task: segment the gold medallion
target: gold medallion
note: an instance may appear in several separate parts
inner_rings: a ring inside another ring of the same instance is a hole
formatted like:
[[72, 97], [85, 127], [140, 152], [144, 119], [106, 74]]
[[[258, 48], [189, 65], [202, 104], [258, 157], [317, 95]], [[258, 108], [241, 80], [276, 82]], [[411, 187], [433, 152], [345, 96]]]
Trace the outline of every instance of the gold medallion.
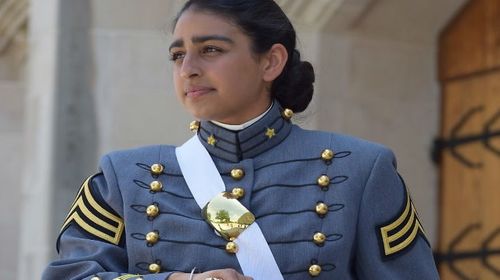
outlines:
[[255, 221], [255, 216], [244, 206], [239, 202], [237, 196], [236, 196], [229, 192], [222, 192], [214, 197], [202, 210], [202, 214], [206, 222], [210, 225], [225, 239], [229, 241], [233, 241], [247, 228]]

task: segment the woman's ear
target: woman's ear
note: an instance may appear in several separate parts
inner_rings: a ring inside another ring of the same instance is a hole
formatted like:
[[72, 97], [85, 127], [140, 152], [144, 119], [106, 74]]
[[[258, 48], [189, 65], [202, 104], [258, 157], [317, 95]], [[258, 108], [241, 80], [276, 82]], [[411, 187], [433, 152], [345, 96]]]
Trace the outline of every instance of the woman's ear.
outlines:
[[263, 60], [263, 80], [267, 82], [271, 82], [275, 80], [282, 72], [285, 66], [288, 59], [288, 53], [285, 47], [281, 44], [277, 43], [272, 46], [268, 52], [264, 55]]

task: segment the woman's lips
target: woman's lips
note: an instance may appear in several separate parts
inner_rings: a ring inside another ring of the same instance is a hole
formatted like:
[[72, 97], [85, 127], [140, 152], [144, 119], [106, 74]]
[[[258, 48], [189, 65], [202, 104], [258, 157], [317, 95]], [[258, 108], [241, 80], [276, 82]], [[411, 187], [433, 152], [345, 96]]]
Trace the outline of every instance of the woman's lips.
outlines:
[[206, 94], [207, 94], [213, 90], [213, 88], [199, 87], [195, 88], [191, 88], [186, 91], [186, 96], [192, 98], [194, 98], [202, 96]]

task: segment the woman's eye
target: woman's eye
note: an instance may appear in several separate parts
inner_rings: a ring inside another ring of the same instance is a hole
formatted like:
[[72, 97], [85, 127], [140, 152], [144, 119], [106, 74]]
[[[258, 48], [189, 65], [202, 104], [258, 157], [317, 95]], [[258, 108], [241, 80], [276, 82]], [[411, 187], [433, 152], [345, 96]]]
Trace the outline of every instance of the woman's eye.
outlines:
[[203, 48], [203, 53], [206, 54], [213, 54], [222, 52], [222, 49], [216, 47], [210, 46], [206, 46], [208, 47]]
[[180, 52], [174, 52], [176, 53], [171, 53], [170, 56], [170, 60], [172, 61], [176, 61], [183, 58], [184, 57], [184, 53]]

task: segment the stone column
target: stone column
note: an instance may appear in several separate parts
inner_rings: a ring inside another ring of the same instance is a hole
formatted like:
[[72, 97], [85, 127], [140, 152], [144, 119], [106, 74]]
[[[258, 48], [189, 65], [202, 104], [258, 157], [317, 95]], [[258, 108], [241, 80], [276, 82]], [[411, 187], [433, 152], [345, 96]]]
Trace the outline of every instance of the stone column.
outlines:
[[23, 181], [22, 194], [22, 211], [18, 279], [38, 279], [44, 268], [55, 253], [55, 242], [59, 228], [67, 213], [57, 209], [69, 209], [70, 197], [75, 194], [79, 186], [75, 184], [94, 171], [96, 159], [95, 146], [96, 135], [93, 99], [89, 89], [92, 71], [91, 43], [89, 42], [90, 12], [90, 1], [31, 0], [30, 13], [29, 60], [27, 75], [25, 162], [20, 173]]

